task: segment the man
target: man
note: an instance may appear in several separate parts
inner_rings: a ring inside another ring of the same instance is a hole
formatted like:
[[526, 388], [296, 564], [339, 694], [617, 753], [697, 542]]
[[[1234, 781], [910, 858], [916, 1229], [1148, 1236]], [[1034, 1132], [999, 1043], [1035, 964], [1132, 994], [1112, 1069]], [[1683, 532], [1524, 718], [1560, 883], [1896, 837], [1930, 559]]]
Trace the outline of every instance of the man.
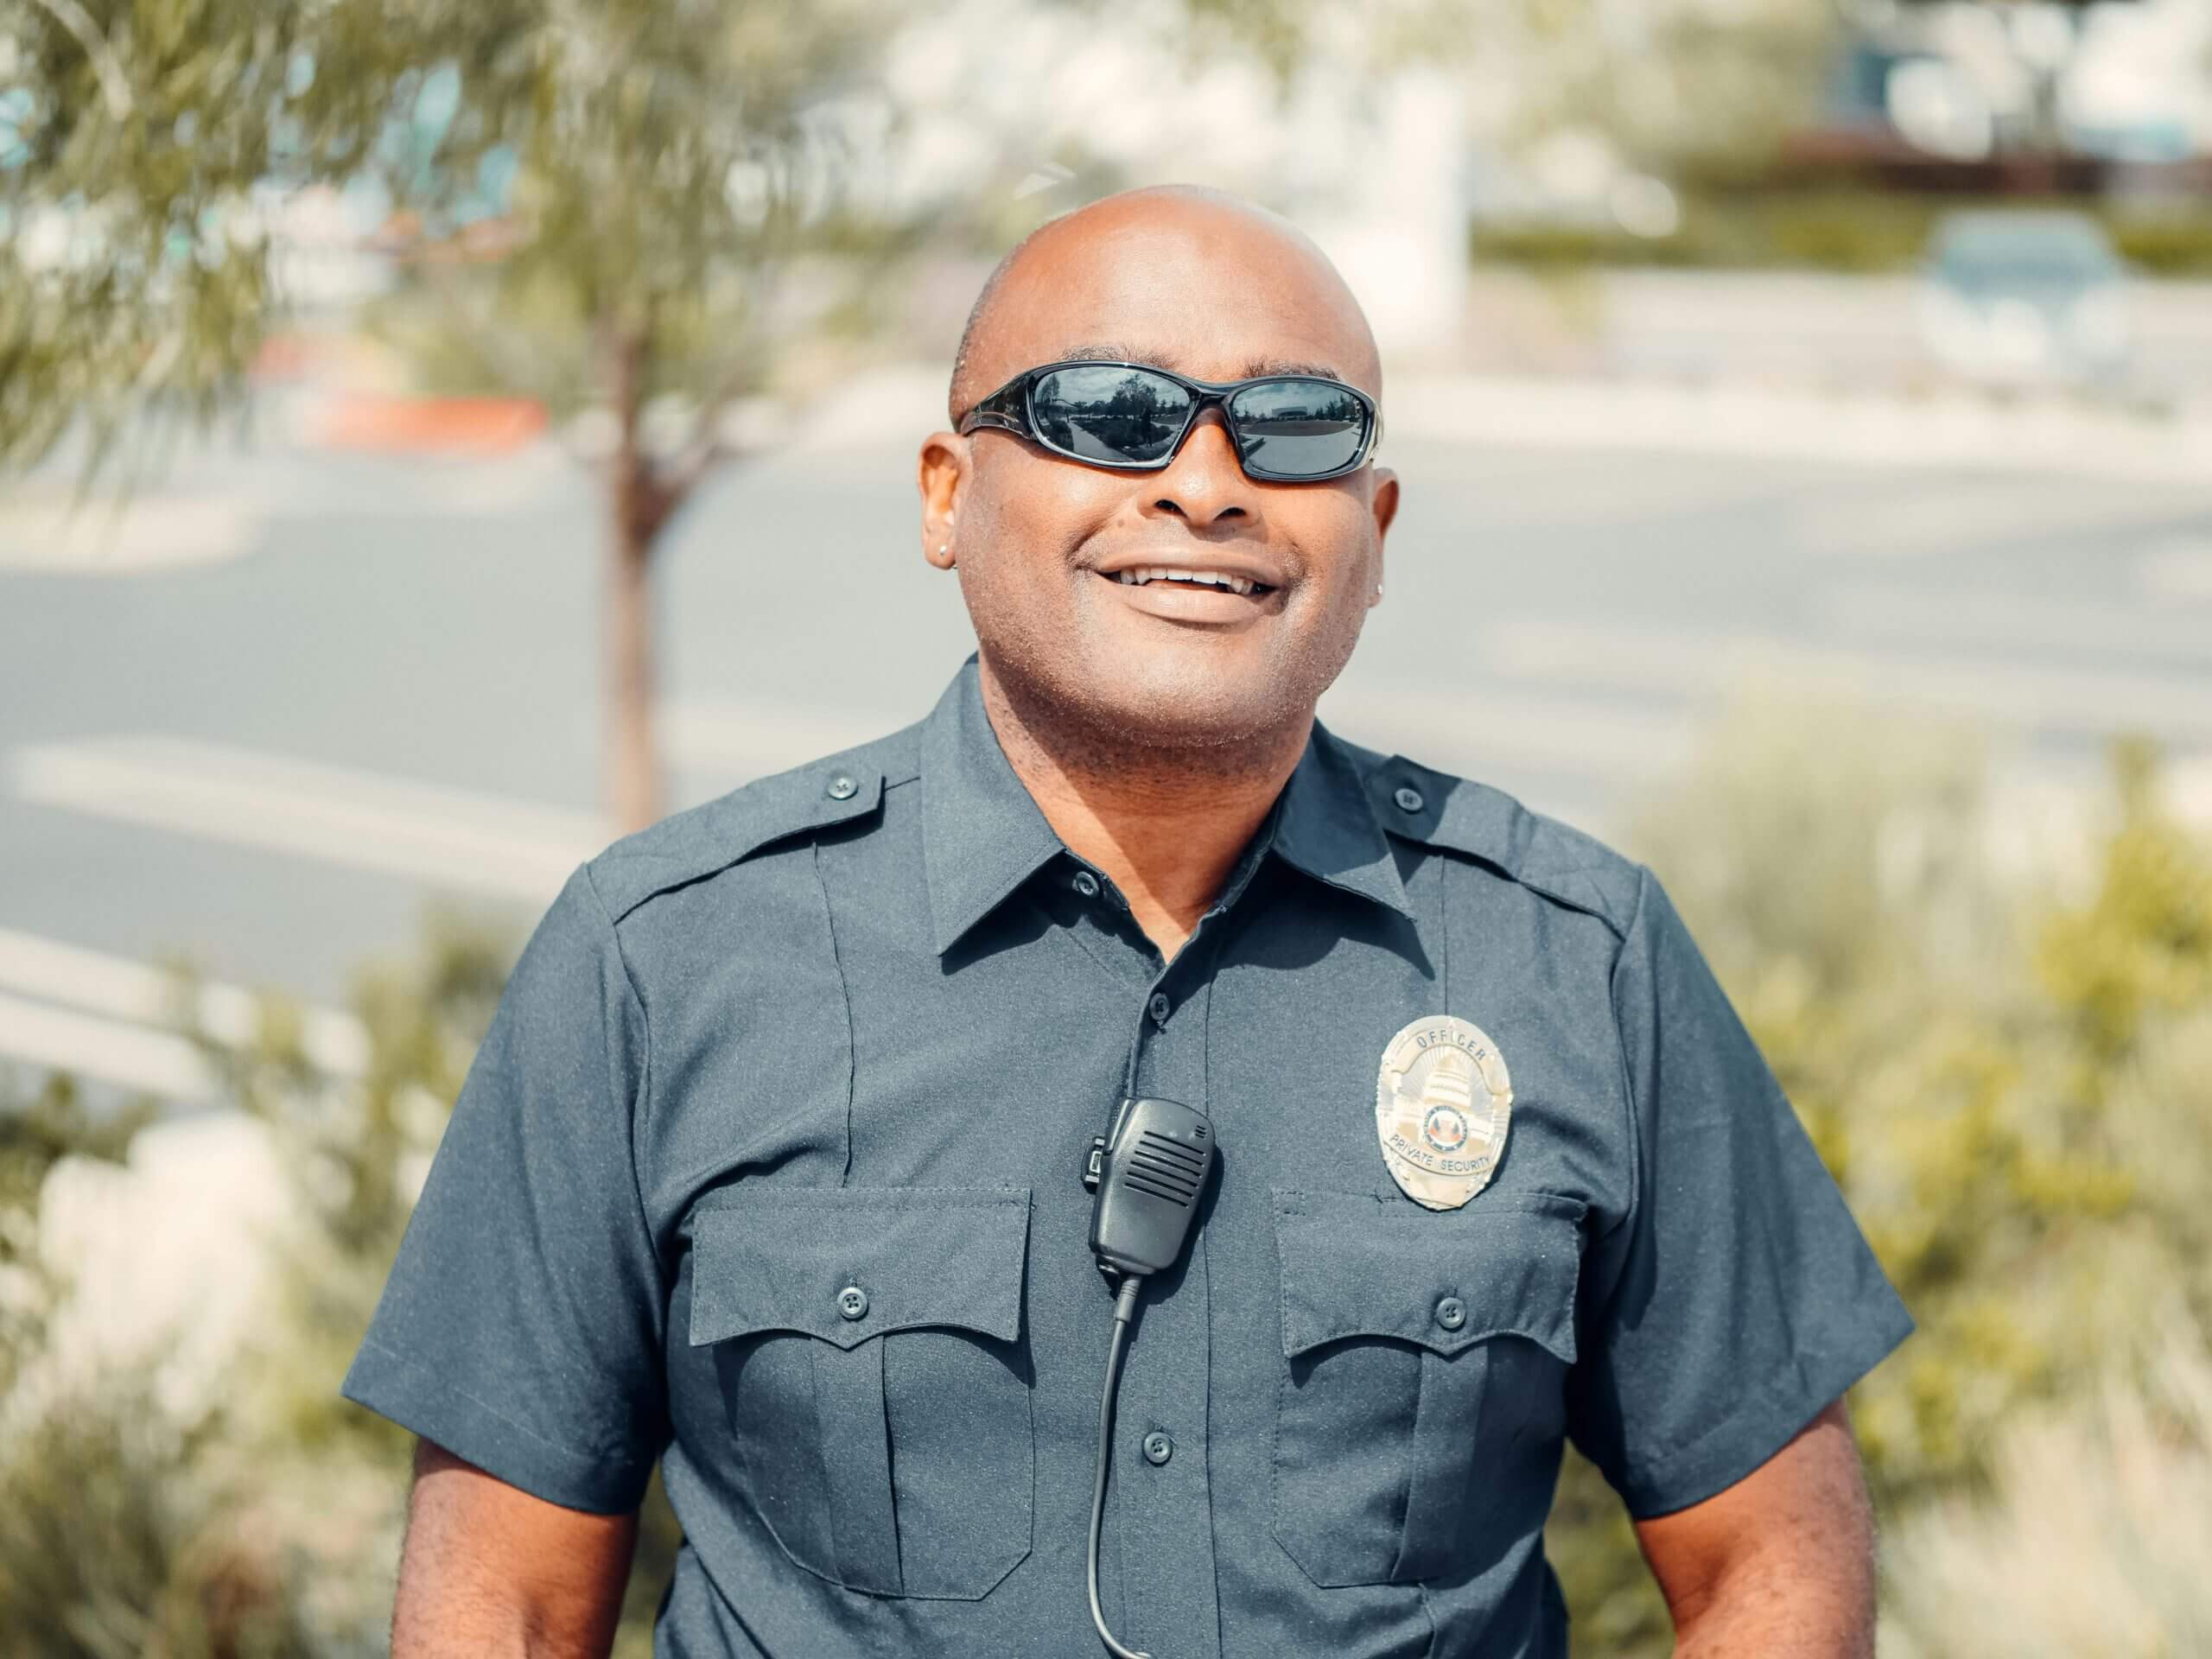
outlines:
[[[953, 424], [920, 451], [925, 556], [958, 576], [980, 646], [929, 717], [899, 734], [750, 786], [615, 845], [574, 875], [525, 952], [461, 1100], [346, 1392], [423, 1437], [395, 1624], [398, 1656], [602, 1653], [627, 1571], [636, 1507], [657, 1459], [687, 1536], [657, 1634], [664, 1655], [1082, 1654], [1199, 1656], [1561, 1655], [1567, 1636], [1539, 1536], [1570, 1436], [1623, 1494], [1688, 1653], [1829, 1656], [1872, 1652], [1871, 1521], [1840, 1395], [1910, 1328], [1780, 1092], [1649, 873], [1491, 790], [1341, 743], [1313, 720], [1377, 599], [1400, 484], [1371, 460], [1382, 388], [1359, 308], [1318, 250], [1280, 219], [1211, 194], [1170, 188], [1116, 196], [1050, 224], [1009, 256], [977, 303], [950, 389]], [[1116, 1300], [1091, 1255], [1086, 1166], [1126, 1096], [1195, 1107], [1220, 1151], [1176, 1259], [1141, 1284], [1104, 1465], [1093, 1469]]]

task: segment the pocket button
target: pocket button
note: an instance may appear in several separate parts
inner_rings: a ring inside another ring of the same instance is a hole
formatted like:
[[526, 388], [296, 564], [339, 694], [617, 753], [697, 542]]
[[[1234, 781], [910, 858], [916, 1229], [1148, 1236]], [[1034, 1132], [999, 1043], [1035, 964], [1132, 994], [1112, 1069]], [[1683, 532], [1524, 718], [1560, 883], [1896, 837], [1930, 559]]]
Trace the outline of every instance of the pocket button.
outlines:
[[1433, 1315], [1436, 1324], [1446, 1331], [1455, 1332], [1463, 1327], [1466, 1319], [1466, 1309], [1463, 1300], [1454, 1296], [1446, 1296], [1438, 1301], [1433, 1311]]
[[837, 1307], [841, 1317], [849, 1321], [856, 1321], [865, 1317], [869, 1308], [869, 1300], [865, 1292], [856, 1286], [849, 1286], [838, 1293]]
[[1154, 1432], [1146, 1436], [1142, 1443], [1143, 1456], [1155, 1466], [1167, 1464], [1173, 1453], [1173, 1442], [1167, 1433]]

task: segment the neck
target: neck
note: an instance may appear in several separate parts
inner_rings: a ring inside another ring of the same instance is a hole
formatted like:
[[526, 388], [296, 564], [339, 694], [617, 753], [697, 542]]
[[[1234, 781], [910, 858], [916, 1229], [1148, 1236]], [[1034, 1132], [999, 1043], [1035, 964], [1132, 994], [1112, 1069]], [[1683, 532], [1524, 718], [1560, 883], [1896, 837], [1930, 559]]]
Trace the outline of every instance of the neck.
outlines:
[[1157, 747], [1115, 741], [1031, 705], [1000, 680], [984, 661], [980, 684], [986, 713], [1013, 768], [1063, 843], [1110, 879], [1128, 902], [1133, 916], [1165, 958], [1173, 958], [1222, 891], [1241, 854], [1262, 822], [1303, 754], [1313, 721], [1310, 708], [1294, 724], [1235, 745], [1199, 748]]

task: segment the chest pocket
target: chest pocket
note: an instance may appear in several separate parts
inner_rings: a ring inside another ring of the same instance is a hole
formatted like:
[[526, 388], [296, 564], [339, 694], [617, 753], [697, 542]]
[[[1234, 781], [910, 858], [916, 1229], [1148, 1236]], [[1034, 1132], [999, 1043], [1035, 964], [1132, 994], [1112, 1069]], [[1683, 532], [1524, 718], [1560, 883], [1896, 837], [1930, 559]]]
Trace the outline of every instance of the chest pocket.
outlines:
[[1565, 1421], [1564, 1382], [1575, 1357], [1574, 1316], [1584, 1205], [1573, 1199], [1541, 1194], [1481, 1193], [1459, 1211], [1435, 1212], [1362, 1194], [1302, 1193], [1276, 1190], [1273, 1207], [1282, 1278], [1282, 1351], [1274, 1453], [1273, 1528], [1278, 1541], [1319, 1586], [1420, 1580], [1470, 1572], [1543, 1519]]
[[784, 1550], [800, 1566], [847, 1588], [880, 1595], [974, 1600], [988, 1594], [1032, 1549], [1034, 1477], [1032, 1370], [1022, 1339], [1022, 1297], [1028, 1205], [1027, 1189], [837, 1189], [748, 1192], [726, 1207], [703, 1207], [694, 1214], [690, 1344], [714, 1345], [717, 1373], [752, 1503]]

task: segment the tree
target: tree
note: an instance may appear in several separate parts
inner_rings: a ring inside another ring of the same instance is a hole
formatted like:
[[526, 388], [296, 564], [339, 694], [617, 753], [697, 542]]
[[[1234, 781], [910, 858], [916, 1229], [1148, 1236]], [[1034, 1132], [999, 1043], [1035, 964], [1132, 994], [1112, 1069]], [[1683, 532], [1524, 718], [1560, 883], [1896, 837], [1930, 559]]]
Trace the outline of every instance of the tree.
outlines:
[[[555, 407], [596, 406], [604, 415], [606, 792], [617, 826], [639, 828], [660, 810], [652, 722], [654, 667], [648, 581], [654, 550], [678, 511], [735, 451], [728, 411], [765, 382], [794, 315], [785, 276], [810, 248], [867, 246], [868, 216], [842, 188], [841, 157], [869, 130], [864, 78], [882, 19], [858, 0], [327, 0], [272, 8], [248, 0], [7, 0], [0, 31], [0, 461], [35, 461], [81, 428], [94, 470], [118, 453], [118, 442], [181, 415], [203, 423], [240, 404], [247, 368], [287, 302], [273, 277], [268, 213], [286, 189], [314, 182], [374, 183], [413, 226], [413, 266], [465, 322], [488, 281], [499, 319], [514, 302], [557, 330], [568, 348], [511, 351]], [[463, 228], [494, 215], [512, 232], [488, 272], [457, 272], [439, 257]]]
[[1395, 71], [1427, 65], [1464, 77], [1478, 131], [1505, 149], [1530, 149], [1559, 135], [1586, 136], [1605, 143], [1622, 163], [1665, 175], [1735, 176], [1765, 167], [1789, 127], [1816, 109], [1843, 26], [1834, 0], [1334, 0], [1291, 8], [1266, 0], [1184, 0], [1196, 30], [1253, 51], [1290, 83], [1305, 66], [1357, 66], [1363, 86], [1382, 86]]

